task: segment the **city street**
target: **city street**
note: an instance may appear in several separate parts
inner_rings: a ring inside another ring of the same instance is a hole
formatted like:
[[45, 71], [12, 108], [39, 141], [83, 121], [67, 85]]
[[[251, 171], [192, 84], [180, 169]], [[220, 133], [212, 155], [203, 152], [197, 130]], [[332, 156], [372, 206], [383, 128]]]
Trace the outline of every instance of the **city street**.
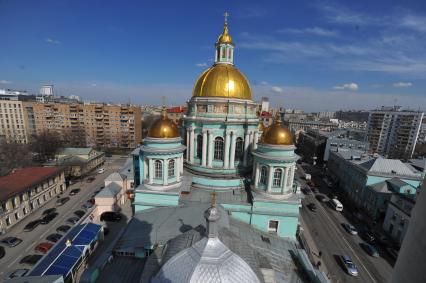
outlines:
[[[392, 272], [392, 267], [387, 260], [382, 257], [382, 253], [379, 249], [380, 258], [371, 257], [358, 245], [364, 241], [357, 235], [351, 235], [342, 227], [342, 223], [350, 223], [341, 212], [336, 211], [326, 202], [320, 202], [315, 198], [315, 194], [311, 195], [306, 195], [304, 200], [302, 201], [303, 207], [301, 211], [301, 216], [306, 226], [302, 228], [309, 231], [313, 238], [318, 248], [322, 253], [321, 260], [328, 270], [330, 278], [333, 282], [388, 282]], [[349, 255], [357, 267], [359, 273], [358, 277], [354, 277], [346, 273], [339, 259], [340, 255]], [[318, 186], [321, 192], [326, 192], [326, 186], [322, 180], [318, 181], [315, 177], [315, 182]], [[316, 212], [311, 211], [306, 205], [313, 202], [317, 208]], [[301, 170], [298, 170], [299, 180], [303, 187], [307, 186], [300, 176]]]
[[[2, 281], [8, 277], [10, 273], [17, 269], [22, 268], [30, 269], [31, 266], [19, 264], [19, 262], [24, 256], [34, 254], [40, 254], [33, 249], [41, 242], [47, 242], [46, 237], [51, 234], [56, 233], [56, 228], [62, 225], [70, 225], [72, 224], [66, 223], [67, 219], [74, 216], [74, 212], [78, 210], [83, 210], [81, 206], [91, 198], [94, 192], [104, 185], [104, 180], [108, 175], [117, 170], [125, 163], [126, 159], [117, 155], [111, 158], [107, 158], [105, 164], [101, 167], [106, 170], [100, 175], [96, 169], [92, 174], [96, 179], [92, 183], [87, 183], [86, 178], [79, 182], [70, 185], [64, 193], [60, 197], [70, 197], [70, 200], [63, 205], [58, 207], [54, 204], [58, 198], [53, 198], [43, 206], [13, 227], [5, 234], [1, 236], [0, 240], [10, 236], [18, 237], [23, 240], [18, 246], [12, 247], [8, 247], [2, 244], [5, 248], [7, 254], [0, 261], [1, 266], [0, 273], [0, 280]], [[56, 207], [59, 214], [56, 218], [46, 225], [39, 224], [33, 231], [27, 232], [22, 231], [26, 225], [33, 220], [40, 219], [43, 211], [52, 207]], [[69, 196], [70, 190], [80, 188], [80, 192], [73, 196]]]

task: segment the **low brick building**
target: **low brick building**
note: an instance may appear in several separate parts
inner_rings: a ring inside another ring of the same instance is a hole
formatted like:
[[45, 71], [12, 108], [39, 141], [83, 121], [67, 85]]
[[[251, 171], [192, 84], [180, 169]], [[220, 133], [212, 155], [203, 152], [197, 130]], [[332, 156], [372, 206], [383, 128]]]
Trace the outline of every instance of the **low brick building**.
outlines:
[[3, 233], [27, 216], [44, 205], [48, 201], [53, 198], [66, 189], [65, 182], [64, 171], [62, 167], [29, 167], [16, 170], [8, 175], [0, 178], [0, 201], [1, 205], [0, 212], [0, 233]]

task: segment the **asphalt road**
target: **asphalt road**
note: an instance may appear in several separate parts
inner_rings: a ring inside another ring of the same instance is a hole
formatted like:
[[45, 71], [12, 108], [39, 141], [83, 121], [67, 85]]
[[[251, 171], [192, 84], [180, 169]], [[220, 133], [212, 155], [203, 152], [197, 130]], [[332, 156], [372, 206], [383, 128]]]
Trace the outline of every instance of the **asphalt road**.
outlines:
[[[115, 156], [111, 158], [108, 158], [103, 167], [106, 170], [101, 174], [97, 174], [97, 170], [92, 173], [96, 178], [93, 182], [88, 183], [84, 180], [71, 185], [66, 190], [61, 197], [68, 196], [71, 190], [77, 188], [82, 189], [79, 193], [73, 196], [69, 196], [70, 200], [62, 206], [56, 207], [55, 204], [57, 198], [53, 198], [43, 206], [16, 225], [9, 230], [6, 234], [1, 236], [1, 239], [11, 236], [19, 237], [24, 241], [17, 246], [10, 248], [2, 244], [5, 248], [7, 254], [0, 261], [0, 280], [2, 281], [8, 277], [10, 273], [17, 269], [24, 268], [30, 269], [31, 266], [19, 264], [19, 262], [24, 256], [32, 254], [40, 254], [34, 250], [35, 246], [43, 242], [47, 242], [46, 237], [51, 234], [56, 233], [56, 228], [62, 225], [69, 225], [66, 220], [74, 215], [74, 211], [78, 210], [82, 210], [81, 206], [88, 200], [89, 200], [94, 192], [104, 185], [104, 180], [107, 176], [121, 167], [127, 159]], [[59, 215], [47, 225], [40, 225], [30, 232], [23, 232], [25, 225], [34, 220], [40, 219], [44, 210], [55, 206]]]
[[[307, 226], [302, 228], [310, 232], [319, 250], [322, 251], [321, 261], [328, 269], [332, 282], [372, 282], [376, 283], [383, 282], [389, 282], [393, 267], [381, 256], [378, 258], [374, 258], [368, 255], [358, 244], [364, 241], [357, 235], [351, 235], [342, 227], [341, 223], [350, 223], [343, 214], [332, 209], [327, 203], [319, 202], [314, 195], [309, 195], [302, 201], [303, 207], [301, 211], [301, 216]], [[348, 275], [344, 270], [339, 260], [339, 256], [344, 254], [350, 256], [358, 268], [359, 276], [355, 277]], [[317, 207], [317, 212], [310, 211], [305, 205], [311, 202], [315, 203]], [[320, 186], [320, 192], [326, 191], [326, 185], [316, 179], [316, 184]], [[298, 180], [305, 186], [304, 180]]]

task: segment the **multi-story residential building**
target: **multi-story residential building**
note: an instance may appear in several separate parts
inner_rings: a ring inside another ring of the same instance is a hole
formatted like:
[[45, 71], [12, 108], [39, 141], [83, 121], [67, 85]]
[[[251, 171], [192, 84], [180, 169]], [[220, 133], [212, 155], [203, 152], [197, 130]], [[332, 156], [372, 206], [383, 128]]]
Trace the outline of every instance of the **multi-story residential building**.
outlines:
[[337, 152], [331, 151], [329, 156], [328, 167], [329, 173], [350, 200], [357, 206], [365, 211], [374, 219], [383, 220], [390, 198], [393, 193], [403, 194], [412, 196], [416, 195], [418, 189], [423, 179], [423, 174], [410, 165], [396, 159], [387, 159], [379, 157], [376, 158], [367, 154], [362, 151], [351, 149], [339, 149]]
[[178, 125], [181, 125], [182, 123], [182, 119], [184, 115], [187, 111], [187, 107], [179, 106], [175, 107], [172, 107], [167, 109], [168, 116], [172, 121]]
[[288, 126], [292, 132], [297, 132], [301, 130], [306, 131], [309, 129], [313, 129], [330, 132], [336, 130], [338, 127], [338, 125], [334, 123], [328, 122], [315, 121], [307, 120], [286, 120], [288, 121], [284, 121], [284, 124]]
[[46, 131], [52, 131], [56, 132], [66, 141], [71, 141], [72, 144], [78, 146], [87, 146], [107, 148], [133, 148], [139, 145], [141, 141], [141, 109], [135, 106], [98, 104], [92, 103], [88, 104], [66, 103], [37, 103], [33, 105], [37, 134]]
[[400, 107], [395, 106], [393, 107], [383, 107], [379, 110], [370, 111], [368, 122], [366, 139], [370, 144], [370, 150], [375, 153], [391, 158], [404, 159], [408, 159], [412, 157], [419, 134], [424, 112], [408, 111], [402, 111]]
[[48, 201], [64, 191], [66, 187], [63, 169], [58, 167], [26, 167], [28, 168], [18, 169], [6, 176], [0, 178], [0, 201], [1, 205], [0, 212], [0, 233], [3, 233], [31, 213], [44, 205]]
[[34, 135], [34, 122], [32, 110], [32, 96], [28, 96], [25, 92], [19, 91], [4, 90], [0, 92], [0, 137], [8, 142], [27, 143], [32, 135]]
[[387, 209], [385, 218], [383, 224], [383, 229], [388, 232], [395, 241], [401, 244], [408, 229], [409, 223], [410, 223], [411, 213], [412, 210], [415, 205], [415, 198], [397, 194], [393, 194], [389, 202]]
[[318, 118], [322, 119], [326, 118], [324, 119], [329, 119], [334, 118], [335, 114], [335, 112], [331, 111], [322, 111], [318, 113]]

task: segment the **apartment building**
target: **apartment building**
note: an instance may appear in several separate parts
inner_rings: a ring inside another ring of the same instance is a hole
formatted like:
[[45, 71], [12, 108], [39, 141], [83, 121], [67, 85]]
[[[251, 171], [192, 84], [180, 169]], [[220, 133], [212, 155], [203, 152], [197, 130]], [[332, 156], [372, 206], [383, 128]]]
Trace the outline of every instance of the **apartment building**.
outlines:
[[0, 233], [3, 233], [27, 216], [41, 207], [47, 202], [61, 193], [66, 189], [63, 169], [59, 167], [26, 167], [28, 168], [18, 169], [6, 176], [0, 178]]
[[420, 130], [424, 113], [415, 111], [404, 111], [398, 106], [392, 107], [383, 107], [379, 110], [375, 110], [370, 112], [368, 120], [366, 139], [369, 142], [371, 151], [390, 158], [403, 159], [408, 159], [412, 157], [416, 145]]
[[37, 103], [33, 105], [36, 129], [37, 133], [45, 131], [52, 131], [57, 133], [65, 141], [69, 141], [76, 146], [83, 146], [109, 148], [133, 148], [139, 145], [141, 141], [141, 110], [139, 107], [126, 105], [112, 105], [93, 103], [88, 104], [68, 103]]

